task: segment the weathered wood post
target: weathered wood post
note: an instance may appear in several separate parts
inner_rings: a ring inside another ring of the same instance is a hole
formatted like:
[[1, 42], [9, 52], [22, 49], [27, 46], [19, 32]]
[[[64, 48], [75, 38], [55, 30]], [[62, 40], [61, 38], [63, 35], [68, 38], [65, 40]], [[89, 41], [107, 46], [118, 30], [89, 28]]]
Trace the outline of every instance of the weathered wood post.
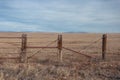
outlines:
[[102, 58], [104, 61], [106, 57], [106, 53], [107, 41], [107, 34], [103, 34], [102, 41]]
[[62, 51], [62, 35], [58, 35], [58, 57], [60, 61], [61, 63], [62, 61], [62, 56], [63, 58]]
[[26, 50], [27, 46], [27, 35], [26, 34], [22, 34], [22, 40], [21, 47], [20, 60], [21, 63], [25, 63], [27, 60]]

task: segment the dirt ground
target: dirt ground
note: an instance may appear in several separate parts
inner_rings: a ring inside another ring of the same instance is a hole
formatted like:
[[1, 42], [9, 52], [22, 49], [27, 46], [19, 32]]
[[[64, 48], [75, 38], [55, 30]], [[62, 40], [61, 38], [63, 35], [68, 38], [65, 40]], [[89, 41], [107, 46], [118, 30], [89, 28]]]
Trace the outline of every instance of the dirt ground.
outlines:
[[[58, 49], [46, 49], [42, 48], [32, 49], [27, 49], [27, 57], [32, 57], [30, 58], [29, 58], [27, 63], [19, 63], [18, 59], [14, 60], [8, 59], [0, 59], [0, 80], [120, 80], [120, 33], [111, 33], [107, 34], [107, 48], [106, 59], [102, 60], [102, 34], [92, 33], [61, 33], [63, 37], [63, 46], [81, 53], [87, 55], [91, 56], [93, 58], [89, 58], [83, 55], [79, 54], [63, 49], [62, 50], [63, 58], [63, 62], [60, 62], [57, 55], [58, 53]], [[57, 46], [57, 38], [60, 33], [25, 33], [26, 35], [27, 34], [27, 46], [42, 46], [46, 47]], [[0, 38], [0, 58], [3, 57], [18, 57], [20, 53], [21, 41], [21, 39], [12, 39]], [[19, 32], [13, 33], [7, 33], [0, 32], [0, 37], [22, 37], [20, 36], [24, 33], [18, 33]]]

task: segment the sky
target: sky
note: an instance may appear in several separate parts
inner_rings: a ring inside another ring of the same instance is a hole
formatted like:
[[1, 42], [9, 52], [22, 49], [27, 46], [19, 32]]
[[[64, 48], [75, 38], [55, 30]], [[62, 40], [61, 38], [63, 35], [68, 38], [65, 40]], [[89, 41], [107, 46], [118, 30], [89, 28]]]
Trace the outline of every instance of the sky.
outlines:
[[0, 0], [0, 31], [11, 31], [20, 32], [24, 31], [43, 32], [84, 32], [103, 33], [120, 33], [120, 0]]

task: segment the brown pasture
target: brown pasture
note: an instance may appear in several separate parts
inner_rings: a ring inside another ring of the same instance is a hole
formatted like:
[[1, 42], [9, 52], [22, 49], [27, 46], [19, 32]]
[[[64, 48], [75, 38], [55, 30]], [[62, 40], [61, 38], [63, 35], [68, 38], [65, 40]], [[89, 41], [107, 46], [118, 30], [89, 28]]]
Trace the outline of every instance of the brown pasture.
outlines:
[[[57, 40], [58, 34], [62, 34], [63, 38], [63, 46], [74, 50], [90, 56], [92, 57], [92, 59], [88, 59], [88, 58], [82, 55], [69, 51], [62, 49], [63, 57], [63, 62], [59, 64], [58, 55], [57, 57], [58, 51], [58, 49], [46, 49], [42, 48], [32, 49], [27, 49], [27, 56], [29, 57], [35, 53], [37, 54], [28, 59], [28, 63], [24, 64], [22, 64], [18, 63], [18, 60], [1, 59], [0, 62], [0, 76], [0, 80], [24, 80], [19, 78], [23, 77], [27, 80], [89, 80], [111, 80], [116, 80], [120, 79], [119, 73], [120, 74], [119, 68], [120, 66], [120, 33], [111, 33], [107, 34], [107, 49], [106, 58], [103, 62], [102, 57], [102, 35], [104, 34], [92, 33], [36, 33], [29, 33], [25, 32], [26, 35], [27, 33], [27, 46], [44, 46], [42, 47], [49, 46], [57, 46], [57, 42], [54, 43], [50, 45], [47, 44], [49, 44], [53, 41]], [[18, 57], [20, 53], [21, 43], [21, 39], [11, 39], [3, 38], [5, 39], [0, 39], [0, 57]], [[24, 33], [18, 32], [9, 32], [3, 33], [5, 32], [0, 32], [0, 37], [20, 37]], [[17, 74], [15, 70], [19, 70], [20, 69], [20, 65], [24, 65], [21, 70], [19, 74]], [[9, 69], [13, 71], [14, 76], [10, 74]], [[104, 72], [108, 70], [110, 73]], [[32, 77], [29, 75], [33, 74], [34, 76]], [[8, 74], [9, 78], [5, 76]], [[7, 70], [6, 74], [4, 71], [5, 70]], [[1, 70], [3, 67], [5, 69]], [[117, 74], [117, 77], [114, 75]], [[21, 72], [23, 69], [23, 73]], [[39, 70], [40, 68], [40, 71], [36, 71]], [[17, 77], [15, 76], [14, 75], [17, 75]], [[39, 51], [38, 52], [38, 53], [35, 52]], [[34, 70], [33, 71], [33, 72], [30, 71]], [[89, 76], [93, 75], [92, 76], [92, 77]], [[30, 78], [32, 79], [27, 79]]]

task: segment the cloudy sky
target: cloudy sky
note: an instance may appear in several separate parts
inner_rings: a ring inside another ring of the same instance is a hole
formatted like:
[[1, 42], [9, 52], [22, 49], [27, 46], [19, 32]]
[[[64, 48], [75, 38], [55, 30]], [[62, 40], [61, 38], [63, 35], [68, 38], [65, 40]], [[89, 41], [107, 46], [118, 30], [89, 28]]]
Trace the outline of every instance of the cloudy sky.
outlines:
[[31, 31], [50, 32], [93, 32], [120, 32], [120, 0], [0, 0], [0, 31]]

